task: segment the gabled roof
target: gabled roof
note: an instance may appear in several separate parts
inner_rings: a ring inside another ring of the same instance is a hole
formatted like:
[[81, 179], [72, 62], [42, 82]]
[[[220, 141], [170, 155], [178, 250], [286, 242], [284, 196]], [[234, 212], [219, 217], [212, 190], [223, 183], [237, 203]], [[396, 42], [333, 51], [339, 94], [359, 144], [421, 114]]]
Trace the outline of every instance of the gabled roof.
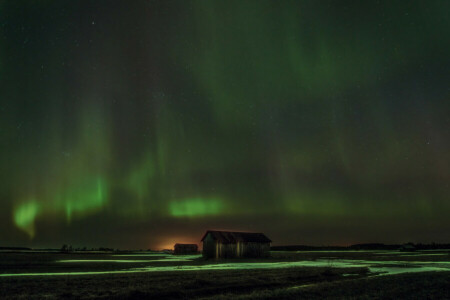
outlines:
[[203, 241], [208, 234], [211, 234], [214, 240], [221, 241], [219, 242], [226, 243], [246, 242], [265, 243], [269, 243], [272, 241], [262, 233], [244, 232], [217, 231], [209, 230], [203, 235], [201, 241]]

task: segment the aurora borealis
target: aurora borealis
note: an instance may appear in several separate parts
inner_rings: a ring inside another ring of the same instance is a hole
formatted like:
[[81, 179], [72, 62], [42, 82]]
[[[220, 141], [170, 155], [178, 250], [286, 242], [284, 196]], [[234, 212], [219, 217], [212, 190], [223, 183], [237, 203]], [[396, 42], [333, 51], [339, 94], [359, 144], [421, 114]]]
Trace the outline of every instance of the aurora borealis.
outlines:
[[178, 242], [198, 243], [205, 229], [255, 230], [266, 233], [277, 244], [341, 245], [368, 242], [448, 242], [450, 203], [450, 1], [67, 1], [0, 1], [0, 246], [58, 247], [67, 242], [75, 246], [129, 248], [167, 248]]

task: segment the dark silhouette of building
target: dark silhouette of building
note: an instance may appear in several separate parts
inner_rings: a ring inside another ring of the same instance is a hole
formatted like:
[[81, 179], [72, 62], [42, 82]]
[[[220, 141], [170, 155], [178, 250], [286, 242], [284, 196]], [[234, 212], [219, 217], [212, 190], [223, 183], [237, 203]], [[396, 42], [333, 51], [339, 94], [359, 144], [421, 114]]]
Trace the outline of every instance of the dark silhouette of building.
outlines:
[[198, 248], [197, 244], [180, 244], [178, 243], [174, 245], [174, 250], [173, 254], [178, 255], [190, 254], [194, 254], [198, 253]]
[[271, 240], [262, 233], [242, 232], [216, 231], [208, 230], [203, 236], [201, 240], [203, 243], [203, 257], [208, 258], [230, 258], [253, 257], [268, 257], [269, 255]]

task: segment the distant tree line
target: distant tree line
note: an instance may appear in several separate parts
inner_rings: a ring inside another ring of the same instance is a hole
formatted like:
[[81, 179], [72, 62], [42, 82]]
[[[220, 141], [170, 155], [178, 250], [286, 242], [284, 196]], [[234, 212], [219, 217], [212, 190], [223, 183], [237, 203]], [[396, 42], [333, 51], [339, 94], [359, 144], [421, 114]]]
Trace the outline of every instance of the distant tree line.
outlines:
[[[89, 248], [85, 246], [81, 247], [75, 247], [69, 244], [63, 244], [59, 249], [51, 248], [38, 248], [20, 247], [0, 246], [0, 251], [31, 251], [35, 250], [44, 251], [59, 251], [65, 253], [73, 252], [94, 251], [117, 252], [128, 252], [133, 251], [131, 252], [137, 251], [146, 252], [144, 251], [151, 252], [157, 252], [159, 251], [150, 249], [144, 250], [143, 249], [137, 250], [122, 250], [105, 247], [99, 247], [97, 248], [93, 247]], [[171, 250], [166, 250], [169, 251], [173, 251]]]
[[417, 250], [429, 250], [446, 249], [450, 249], [450, 244], [443, 244], [435, 243], [427, 244], [417, 243], [395, 244], [369, 243], [364, 244], [356, 244], [349, 246], [319, 246], [297, 245], [275, 246], [271, 246], [271, 251], [326, 251], [365, 250], [397, 250], [401, 248], [405, 245], [409, 245], [413, 246]]
[[23, 247], [0, 247], [0, 250], [32, 250], [31, 248]]
[[84, 247], [75, 248], [71, 245], [65, 244], [64, 243], [60, 249], [60, 252], [67, 253], [73, 252], [91, 251], [106, 251], [104, 252], [111, 251], [109, 252], [120, 251], [117, 249], [103, 247], [95, 248], [88, 248], [84, 246]]

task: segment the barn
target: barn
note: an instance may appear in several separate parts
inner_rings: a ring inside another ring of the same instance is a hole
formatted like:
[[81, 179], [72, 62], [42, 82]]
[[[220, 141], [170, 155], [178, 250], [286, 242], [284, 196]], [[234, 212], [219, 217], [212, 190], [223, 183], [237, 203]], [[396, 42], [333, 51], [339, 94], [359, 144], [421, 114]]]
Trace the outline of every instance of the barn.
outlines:
[[226, 258], [261, 257], [268, 257], [269, 255], [271, 240], [262, 233], [244, 232], [216, 231], [209, 230], [203, 235], [201, 240], [203, 244], [203, 257], [208, 258]]
[[174, 245], [174, 252], [172, 252], [176, 255], [194, 254], [198, 253], [198, 248], [197, 244], [182, 244], [178, 243]]

